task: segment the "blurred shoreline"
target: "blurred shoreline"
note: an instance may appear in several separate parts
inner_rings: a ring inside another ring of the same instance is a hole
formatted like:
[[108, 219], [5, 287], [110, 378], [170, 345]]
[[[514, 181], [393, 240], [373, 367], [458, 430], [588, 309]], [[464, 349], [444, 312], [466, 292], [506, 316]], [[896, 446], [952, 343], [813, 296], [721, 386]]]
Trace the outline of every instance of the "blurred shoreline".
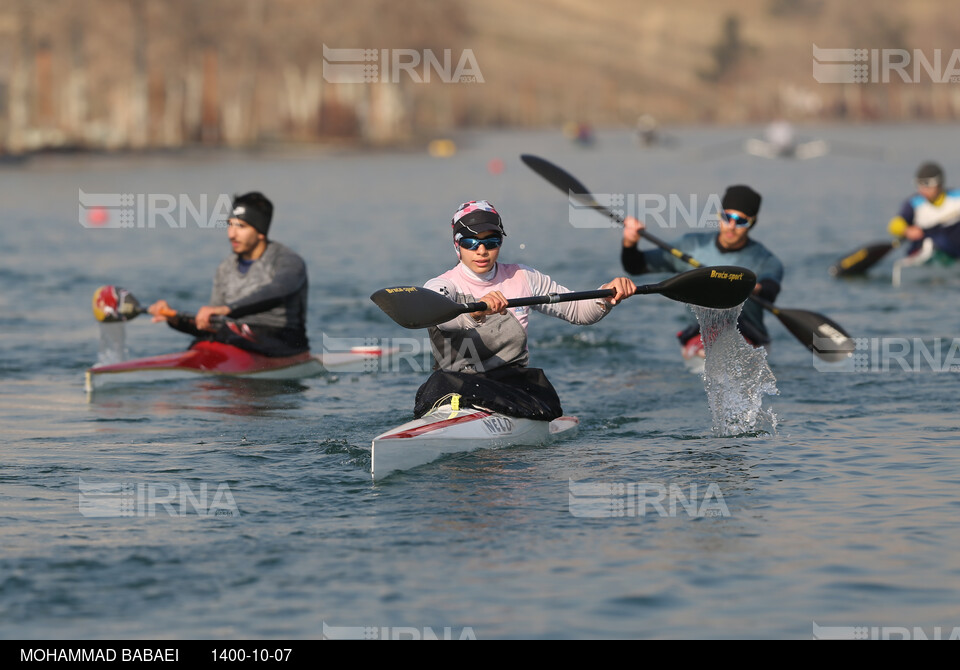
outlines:
[[[562, 127], [537, 128], [467, 128], [439, 134], [433, 139], [422, 137], [392, 144], [371, 145], [360, 141], [332, 141], [266, 142], [240, 147], [193, 145], [174, 147], [121, 148], [117, 149], [45, 147], [18, 155], [0, 155], [0, 170], [41, 169], [74, 166], [79, 161], [91, 166], [107, 166], [131, 161], [157, 163], [172, 161], [215, 162], [234, 159], [288, 160], [372, 155], [395, 156], [408, 155], [412, 156], [431, 155], [440, 161], [452, 158], [457, 153], [470, 151], [483, 136], [536, 133], [545, 138], [553, 138], [561, 145], [577, 146], [578, 142], [565, 136]], [[661, 128], [665, 141], [644, 146], [632, 127], [611, 125], [593, 128], [591, 142], [582, 145], [582, 151], [601, 150], [610, 135], [617, 136], [618, 147], [624, 136], [634, 137], [638, 156], [651, 151], [698, 151], [699, 136], [721, 129], [727, 137], [762, 136], [772, 126], [759, 123], [718, 124], [688, 123]], [[945, 120], [933, 122], [908, 120], [898, 121], [878, 121], [866, 124], [847, 121], [820, 120], [815, 122], [791, 124], [791, 130], [801, 137], [821, 136], [836, 140], [838, 132], [853, 128], [880, 130], [938, 129], [955, 129], [960, 126], [960, 121]], [[433, 153], [432, 146], [437, 143], [449, 144], [450, 149], [448, 154]], [[739, 153], [739, 149], [732, 149], [729, 154]], [[879, 153], [875, 158], [885, 160]]]
[[[26, 156], [106, 151], [161, 151], [192, 147], [253, 148], [300, 145], [334, 148], [404, 150], [466, 130], [580, 128], [582, 133], [604, 128], [632, 128], [643, 132], [703, 125], [723, 128], [785, 120], [795, 125], [894, 122], [944, 123], [960, 120], [960, 49], [955, 48], [956, 20], [932, 0], [919, 0], [907, 6], [886, 0], [863, 5], [819, 0], [734, 0], [634, 3], [618, 0], [588, 5], [572, 0], [407, 1], [401, 4], [362, 0], [347, 5], [333, 0], [170, 0], [162, 4], [136, 0], [10, 0], [0, 11], [0, 162], [14, 164]], [[850, 63], [820, 63], [850, 57]]]

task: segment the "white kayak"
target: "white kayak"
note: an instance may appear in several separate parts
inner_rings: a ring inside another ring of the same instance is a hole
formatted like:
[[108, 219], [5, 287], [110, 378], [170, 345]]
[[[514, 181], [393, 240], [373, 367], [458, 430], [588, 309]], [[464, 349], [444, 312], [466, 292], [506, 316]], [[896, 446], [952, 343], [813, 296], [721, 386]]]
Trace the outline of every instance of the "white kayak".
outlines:
[[431, 462], [445, 455], [483, 449], [522, 445], [534, 446], [549, 444], [559, 439], [575, 436], [580, 422], [576, 417], [565, 416], [549, 421], [510, 417], [483, 409], [471, 408], [456, 409], [448, 403], [434, 409], [423, 416], [384, 433], [372, 439], [371, 472], [374, 479], [381, 479], [395, 472], [406, 470]]

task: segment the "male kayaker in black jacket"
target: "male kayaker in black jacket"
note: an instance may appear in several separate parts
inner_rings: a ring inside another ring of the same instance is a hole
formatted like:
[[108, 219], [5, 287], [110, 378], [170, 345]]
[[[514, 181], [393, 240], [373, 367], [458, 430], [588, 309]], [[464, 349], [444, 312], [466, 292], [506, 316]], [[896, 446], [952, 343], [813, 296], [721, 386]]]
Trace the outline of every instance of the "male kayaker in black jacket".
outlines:
[[[218, 341], [269, 356], [290, 356], [310, 350], [305, 328], [308, 286], [306, 265], [301, 257], [285, 246], [267, 238], [273, 212], [273, 204], [260, 192], [251, 192], [235, 198], [227, 225], [228, 235], [234, 255], [224, 260], [217, 269], [209, 305], [201, 307], [195, 317], [195, 324], [184, 319], [164, 315], [164, 311], [172, 311], [165, 300], [159, 300], [148, 308], [155, 321], [167, 321], [171, 327], [195, 336], [199, 340]], [[227, 317], [220, 321], [213, 317]]]

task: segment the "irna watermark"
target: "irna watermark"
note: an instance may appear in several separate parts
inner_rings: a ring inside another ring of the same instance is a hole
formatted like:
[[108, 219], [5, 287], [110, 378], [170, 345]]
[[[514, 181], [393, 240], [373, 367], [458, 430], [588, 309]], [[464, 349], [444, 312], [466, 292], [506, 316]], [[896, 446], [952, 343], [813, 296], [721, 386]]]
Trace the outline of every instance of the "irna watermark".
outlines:
[[329, 83], [398, 84], [403, 80], [415, 83], [430, 83], [434, 78], [443, 83], [484, 83], [484, 79], [472, 50], [466, 48], [455, 57], [451, 49], [444, 49], [440, 56], [430, 49], [391, 49], [331, 48], [324, 44], [322, 48], [323, 56], [323, 79]]
[[932, 56], [919, 49], [910, 50], [898, 48], [887, 49], [821, 48], [813, 43], [813, 78], [820, 83], [834, 84], [867, 83], [888, 83], [895, 81], [906, 83], [960, 83], [960, 48], [945, 52], [940, 49], [932, 49]]
[[946, 627], [936, 626], [931, 628], [898, 626], [820, 626], [812, 621], [813, 639], [818, 640], [960, 640], [960, 627]]
[[[402, 337], [392, 338], [354, 338], [332, 337], [322, 332], [321, 343], [321, 360], [327, 370], [336, 373], [377, 373], [400, 372], [428, 373], [433, 371], [437, 354], [443, 361], [457, 360], [482, 372], [483, 364], [475, 343], [465, 338], [461, 344], [455, 345], [448, 340], [443, 340], [440, 351], [435, 350], [429, 338]], [[530, 309], [527, 307], [509, 308], [515, 313]]]
[[201, 228], [225, 228], [232, 206], [232, 200], [230, 194], [218, 194], [213, 201], [204, 193], [196, 200], [185, 194], [143, 193], [87, 193], [79, 188], [79, 223], [86, 228], [154, 228], [165, 226], [171, 228], [187, 228], [188, 222]]
[[[626, 217], [632, 216], [649, 226], [655, 223], [658, 227], [673, 229], [683, 226], [693, 229], [718, 229], [723, 208], [720, 194], [709, 194], [701, 207], [698, 194], [640, 194], [618, 193], [596, 194], [589, 200], [582, 195], [570, 192], [568, 196], [569, 210], [569, 223], [576, 228], [596, 228], [619, 227]], [[602, 212], [601, 208], [610, 213]]]
[[166, 482], [135, 483], [129, 482], [92, 482], [79, 478], [79, 510], [82, 516], [103, 518], [112, 517], [156, 517], [162, 515], [174, 517], [196, 516], [207, 517], [239, 517], [240, 513], [228, 483], [217, 484], [214, 492], [207, 483], [191, 484], [187, 482], [170, 483]]
[[[814, 368], [822, 372], [883, 373], [894, 371], [915, 372], [945, 372], [960, 373], [960, 338], [943, 338], [925, 339], [918, 337], [874, 337], [870, 338], [853, 338], [855, 348], [851, 355], [837, 362], [827, 362], [814, 355]], [[835, 346], [835, 340], [814, 336], [813, 341], [814, 348], [821, 353], [833, 353]]]
[[684, 514], [690, 518], [713, 517], [731, 517], [718, 483], [709, 483], [704, 491], [694, 482], [685, 489], [681, 485], [651, 482], [633, 483], [600, 483], [578, 482], [571, 479], [568, 483], [568, 503], [570, 512], [574, 517], [594, 518], [659, 516], [664, 517], [674, 517]]

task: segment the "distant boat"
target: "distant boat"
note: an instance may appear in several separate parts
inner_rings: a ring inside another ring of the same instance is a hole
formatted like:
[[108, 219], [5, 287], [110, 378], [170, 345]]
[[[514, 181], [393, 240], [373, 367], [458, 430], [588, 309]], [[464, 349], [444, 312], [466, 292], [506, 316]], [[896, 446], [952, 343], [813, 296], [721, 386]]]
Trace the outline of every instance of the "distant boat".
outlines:
[[885, 156], [881, 148], [856, 145], [851, 143], [818, 139], [799, 141], [791, 123], [784, 121], [776, 121], [766, 127], [763, 138], [752, 138], [723, 143], [708, 148], [700, 152], [701, 157], [710, 158], [743, 152], [753, 156], [770, 159], [789, 159], [806, 160], [824, 156], [829, 153], [853, 157], [880, 160]]
[[766, 128], [763, 139], [752, 138], [745, 141], [743, 150], [752, 155], [767, 158], [786, 158], [809, 159], [826, 155], [829, 151], [829, 144], [823, 140], [814, 140], [803, 142], [797, 142], [792, 125], [786, 122], [773, 122]]
[[577, 144], [584, 146], [588, 146], [593, 144], [595, 140], [594, 134], [590, 125], [585, 123], [570, 122], [564, 125], [563, 132], [564, 136]]
[[450, 139], [443, 138], [441, 139], [435, 139], [429, 142], [427, 149], [429, 156], [437, 158], [445, 158], [453, 156], [456, 153], [457, 149], [455, 142]]
[[676, 144], [676, 140], [673, 136], [666, 135], [660, 130], [659, 125], [655, 118], [649, 114], [643, 114], [638, 118], [635, 134], [635, 138], [638, 144], [645, 148], [662, 147], [672, 146]]

